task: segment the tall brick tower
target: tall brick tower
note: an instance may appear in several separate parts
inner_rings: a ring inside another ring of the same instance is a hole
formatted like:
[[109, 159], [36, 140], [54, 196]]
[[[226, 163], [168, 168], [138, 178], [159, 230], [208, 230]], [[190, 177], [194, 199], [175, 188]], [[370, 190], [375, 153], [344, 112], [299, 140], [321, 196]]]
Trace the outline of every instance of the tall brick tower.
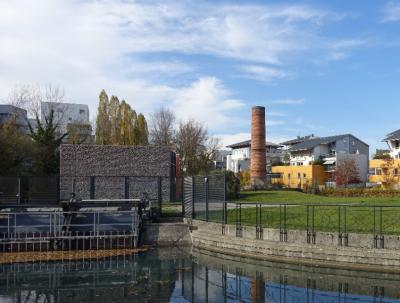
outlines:
[[250, 165], [251, 181], [251, 186], [254, 188], [264, 188], [266, 179], [266, 137], [265, 114], [265, 107], [259, 106], [253, 106], [252, 109], [251, 132], [251, 161]]

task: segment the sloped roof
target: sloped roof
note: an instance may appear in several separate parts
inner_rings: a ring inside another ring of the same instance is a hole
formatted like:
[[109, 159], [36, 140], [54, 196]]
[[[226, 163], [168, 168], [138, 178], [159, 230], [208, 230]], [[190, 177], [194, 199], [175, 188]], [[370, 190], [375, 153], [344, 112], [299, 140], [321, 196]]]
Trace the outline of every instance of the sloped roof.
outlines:
[[[244, 141], [232, 144], [227, 146], [228, 147], [233, 149], [235, 148], [250, 147], [251, 145], [251, 140], [248, 140]], [[270, 146], [275, 147], [279, 147], [280, 145], [270, 142], [267, 141], [266, 143], [266, 147]]]
[[398, 130], [397, 130], [391, 133], [389, 133], [383, 141], [398, 140], [400, 140], [400, 129]]
[[317, 136], [313, 136], [315, 135], [313, 134], [305, 136], [302, 137], [298, 136], [297, 138], [283, 142], [282, 141], [281, 145], [293, 145], [304, 142], [304, 141], [312, 139], [318, 138]]
[[[295, 145], [290, 148], [289, 151], [294, 151], [309, 150], [319, 145], [326, 145], [337, 141], [346, 137], [351, 136], [355, 138], [353, 135], [349, 134], [343, 134], [345, 135], [330, 136], [328, 137], [314, 138], [306, 140], [305, 141]], [[369, 145], [365, 143], [360, 140], [363, 144]]]

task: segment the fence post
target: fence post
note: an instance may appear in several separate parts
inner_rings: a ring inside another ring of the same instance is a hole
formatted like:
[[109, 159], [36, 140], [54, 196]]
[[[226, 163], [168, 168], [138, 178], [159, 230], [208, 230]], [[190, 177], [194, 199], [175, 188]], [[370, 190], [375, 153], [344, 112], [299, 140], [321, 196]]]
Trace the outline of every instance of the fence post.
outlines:
[[19, 177], [18, 178], [18, 183], [17, 187], [18, 185], [17, 201], [18, 204], [21, 204], [22, 198], [22, 181], [21, 179], [23, 178]]
[[194, 188], [195, 190], [194, 181], [194, 176], [190, 177], [192, 178], [192, 192], [191, 190], [192, 194], [192, 200], [191, 198], [192, 204], [192, 219], [195, 219], [195, 205], [194, 201], [195, 197]]
[[[95, 199], [95, 176], [90, 176], [90, 199]], [[75, 190], [74, 191], [75, 193]]]
[[129, 199], [129, 177], [125, 176], [124, 179], [125, 183], [124, 181], [124, 197], [125, 199]]
[[159, 215], [163, 214], [162, 213], [162, 181], [161, 177], [157, 177], [157, 181], [158, 195], [158, 201], [159, 211]]
[[206, 220], [208, 223], [209, 217], [209, 186], [208, 179], [207, 175], [204, 179], [205, 185], [205, 196], [206, 212]]
[[60, 201], [60, 180], [61, 182], [60, 177], [60, 175], [57, 175], [56, 178], [56, 193], [57, 197], [56, 195], [57, 203], [61, 202]]
[[226, 180], [226, 176], [224, 173], [224, 179], [223, 177], [224, 185], [224, 189], [223, 206], [223, 224], [227, 224], [227, 191]]

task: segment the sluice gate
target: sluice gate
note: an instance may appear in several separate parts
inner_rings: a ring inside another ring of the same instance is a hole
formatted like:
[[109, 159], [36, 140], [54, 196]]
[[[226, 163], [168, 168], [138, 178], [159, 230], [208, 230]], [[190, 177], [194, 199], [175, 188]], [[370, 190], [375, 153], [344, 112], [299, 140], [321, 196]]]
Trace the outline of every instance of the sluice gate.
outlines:
[[24, 252], [31, 251], [42, 252], [64, 250], [87, 250], [136, 248], [139, 244], [140, 232], [143, 218], [146, 213], [146, 202], [139, 199], [111, 200], [83, 201], [77, 203], [67, 203], [61, 208], [28, 209], [0, 211], [0, 252]]

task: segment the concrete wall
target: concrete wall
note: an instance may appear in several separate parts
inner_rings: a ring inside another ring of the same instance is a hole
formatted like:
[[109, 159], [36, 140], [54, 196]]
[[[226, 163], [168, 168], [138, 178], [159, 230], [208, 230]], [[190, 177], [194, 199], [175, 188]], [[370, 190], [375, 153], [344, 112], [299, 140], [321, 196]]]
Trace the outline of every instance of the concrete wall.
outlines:
[[169, 149], [164, 147], [146, 146], [139, 147], [123, 146], [81, 145], [62, 145], [60, 151], [60, 196], [61, 200], [69, 199], [69, 195], [72, 190], [72, 180], [76, 178], [76, 191], [79, 197], [86, 199], [90, 199], [90, 177], [95, 175], [95, 198], [99, 199], [106, 198], [124, 198], [125, 192], [125, 177], [129, 177], [129, 197], [134, 198], [140, 196], [142, 192], [146, 192], [150, 194], [151, 198], [156, 198], [158, 189], [157, 182], [157, 178], [161, 176], [161, 184], [163, 201], [170, 201], [173, 196], [171, 192], [171, 183], [175, 181], [175, 166], [173, 161], [174, 153]]
[[192, 243], [188, 225], [183, 223], [148, 223], [145, 224], [142, 236], [142, 244], [146, 245], [167, 246], [190, 246]]
[[[223, 234], [223, 229], [222, 224], [193, 220], [192, 225], [196, 227], [193, 229], [192, 236], [193, 246], [203, 249], [209, 249], [226, 253], [247, 255], [252, 257], [283, 261], [293, 263], [300, 262], [312, 264], [320, 264], [321, 266], [348, 267], [361, 268], [376, 271], [383, 270], [381, 266], [388, 266], [385, 270], [395, 270], [390, 266], [400, 266], [400, 236], [385, 236], [385, 249], [378, 249], [374, 248], [373, 235], [349, 234], [349, 246], [338, 246], [338, 233], [326, 233], [318, 232], [316, 236], [316, 244], [307, 244], [307, 235], [306, 231], [288, 231], [287, 242], [280, 242], [280, 231], [276, 229], [263, 229], [263, 240], [256, 240], [256, 227], [243, 226], [242, 234], [241, 238], [236, 236], [236, 226], [232, 225], [225, 225]], [[400, 268], [396, 269], [400, 272]]]

